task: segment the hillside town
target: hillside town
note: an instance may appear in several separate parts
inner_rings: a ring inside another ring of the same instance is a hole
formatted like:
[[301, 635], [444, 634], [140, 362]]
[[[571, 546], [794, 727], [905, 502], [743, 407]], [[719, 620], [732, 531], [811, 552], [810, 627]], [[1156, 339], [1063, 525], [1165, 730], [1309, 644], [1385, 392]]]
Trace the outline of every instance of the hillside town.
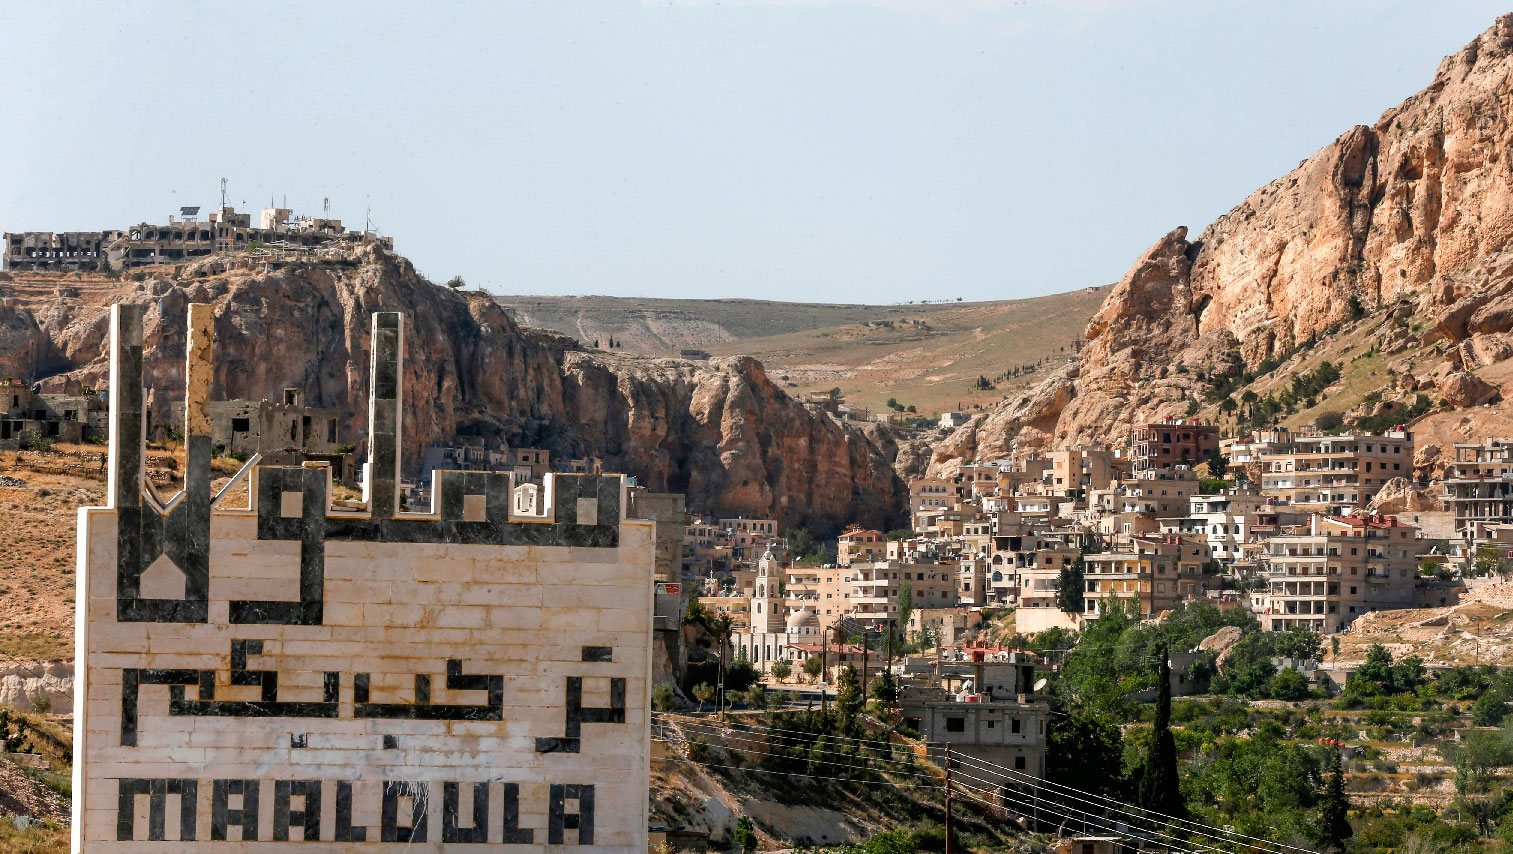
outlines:
[[[581, 851], [596, 854], [1513, 854], [1513, 16], [1474, 0], [1424, 9], [1364, 4], [842, 2], [456, 4], [410, 9], [311, 4], [296, 17], [18, 4], [0, 19], [15, 91], [48, 95], [0, 138], [11, 157], [0, 253], [0, 854]], [[201, 86], [231, 32], [283, 86]], [[105, 98], [113, 73], [139, 95]]]

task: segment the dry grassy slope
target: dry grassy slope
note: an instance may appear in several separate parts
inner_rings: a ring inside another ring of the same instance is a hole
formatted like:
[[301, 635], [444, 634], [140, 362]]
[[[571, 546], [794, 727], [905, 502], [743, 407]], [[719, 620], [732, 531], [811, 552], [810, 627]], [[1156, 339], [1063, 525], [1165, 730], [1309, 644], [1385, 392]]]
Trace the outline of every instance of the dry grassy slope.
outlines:
[[590, 344], [597, 338], [605, 348], [611, 335], [627, 352], [661, 356], [674, 355], [681, 348], [703, 348], [721, 343], [881, 319], [896, 319], [949, 310], [960, 305], [955, 303], [919, 305], [870, 305], [784, 302], [753, 299], [672, 299], [600, 296], [502, 295], [495, 299], [523, 325], [556, 331]]
[[[1261, 397], [1281, 395], [1295, 377], [1309, 374], [1326, 361], [1341, 367], [1341, 379], [1319, 396], [1315, 405], [1287, 416], [1282, 423], [1292, 427], [1306, 426], [1331, 413], [1345, 416], [1346, 421], [1384, 401], [1407, 407], [1421, 392], [1437, 405], [1444, 397], [1436, 388], [1408, 389], [1398, 380], [1404, 366], [1421, 377], [1444, 362], [1443, 343], [1419, 343], [1432, 321], [1416, 314], [1394, 319], [1388, 308], [1341, 327], [1336, 333], [1285, 361], [1273, 371], [1235, 389], [1231, 396], [1237, 402], [1247, 390]], [[1435, 478], [1455, 442], [1475, 442], [1487, 437], [1513, 436], [1513, 366], [1513, 359], [1473, 368], [1469, 371], [1501, 390], [1503, 402], [1463, 408], [1439, 407], [1409, 423], [1422, 459], [1428, 459], [1419, 472]], [[1231, 434], [1238, 429], [1238, 415], [1223, 416], [1217, 404], [1205, 404], [1198, 413]], [[1422, 453], [1429, 445], [1443, 450], [1441, 455]], [[1400, 349], [1390, 345], [1395, 340], [1403, 342]]]
[[0, 453], [0, 473], [26, 481], [27, 487], [0, 487], [0, 510], [7, 520], [0, 528], [0, 663], [73, 658], [73, 605], [75, 581], [75, 535], [76, 507], [104, 503], [104, 481], [98, 466], [99, 449], [81, 450], [71, 453], [33, 454]]
[[[103, 446], [57, 446], [50, 452], [0, 452], [0, 475], [20, 479], [26, 486], [0, 486], [0, 561], [0, 665], [73, 658], [73, 647], [77, 509], [83, 506], [100, 506], [104, 504], [105, 472], [101, 465]], [[148, 472], [160, 495], [171, 495], [181, 487], [176, 477], [179, 464], [172, 453], [149, 450]], [[217, 475], [224, 476], [225, 461], [217, 460]]]
[[784, 387], [796, 394], [840, 386], [850, 402], [879, 409], [890, 396], [925, 413], [995, 402], [1044, 373], [1029, 374], [985, 391], [970, 387], [980, 374], [991, 378], [1018, 365], [1067, 356], [1108, 289], [1091, 288], [1026, 300], [908, 305], [858, 305], [778, 302], [746, 299], [674, 300], [608, 297], [501, 296], [496, 299], [524, 325], [559, 331], [591, 344], [597, 339], [606, 347], [611, 336], [629, 352], [673, 356], [681, 348], [705, 349], [717, 355], [751, 355], [761, 360], [773, 376], [787, 376]]
[[[756, 356], [794, 394], [840, 387], [850, 403], [881, 410], [890, 397], [925, 414], [993, 404], [1028, 387], [1053, 367], [1072, 358], [1087, 321], [1105, 298], [1107, 288], [1091, 288], [1062, 294], [1022, 300], [908, 308], [912, 311], [839, 325], [744, 340], [710, 347], [714, 354]], [[980, 375], [992, 380], [1018, 366], [1040, 364], [1038, 371], [995, 383], [995, 389], [979, 390], [973, 385]], [[922, 325], [904, 324], [903, 320], [919, 320]], [[924, 314], [919, 308], [937, 309]]]

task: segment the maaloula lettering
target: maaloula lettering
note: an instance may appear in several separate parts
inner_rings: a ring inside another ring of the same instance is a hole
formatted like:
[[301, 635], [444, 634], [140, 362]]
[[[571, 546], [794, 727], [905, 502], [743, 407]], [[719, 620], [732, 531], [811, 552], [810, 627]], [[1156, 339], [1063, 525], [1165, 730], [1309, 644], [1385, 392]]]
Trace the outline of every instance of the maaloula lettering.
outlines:
[[212, 481], [208, 399], [213, 372], [212, 307], [188, 306], [183, 488], [165, 500], [144, 475], [143, 308], [121, 304], [112, 311], [110, 481], [106, 508], [81, 508], [80, 515], [73, 851], [77, 854], [232, 850], [415, 851], [517, 850], [563, 846], [640, 854], [646, 847], [653, 541], [651, 523], [625, 518], [625, 480], [620, 476], [548, 475], [538, 500], [514, 502], [519, 485], [509, 472], [436, 472], [430, 508], [406, 511], [399, 501], [404, 341], [400, 314], [377, 313], [371, 326], [367, 464], [362, 502], [333, 502], [331, 469], [321, 463], [272, 466], [255, 457], [225, 483]]

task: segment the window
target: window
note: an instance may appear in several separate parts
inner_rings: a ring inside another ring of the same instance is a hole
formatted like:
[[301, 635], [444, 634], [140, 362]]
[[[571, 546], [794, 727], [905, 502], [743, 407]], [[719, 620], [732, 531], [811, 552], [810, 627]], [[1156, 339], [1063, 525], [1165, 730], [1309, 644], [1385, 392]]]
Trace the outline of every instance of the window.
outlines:
[[1021, 733], [1021, 723], [1020, 719], [1016, 717], [1011, 719], [1011, 733]]
[[1015, 756], [1014, 765], [1015, 769], [1020, 770], [1025, 770], [1027, 766], [1026, 763], [1026, 757], [1022, 755]]
[[244, 417], [242, 418], [232, 418], [232, 432], [237, 433], [244, 433], [250, 431], [250, 420]]
[[952, 717], [946, 719], [946, 732], [965, 732], [965, 719], [961, 717]]

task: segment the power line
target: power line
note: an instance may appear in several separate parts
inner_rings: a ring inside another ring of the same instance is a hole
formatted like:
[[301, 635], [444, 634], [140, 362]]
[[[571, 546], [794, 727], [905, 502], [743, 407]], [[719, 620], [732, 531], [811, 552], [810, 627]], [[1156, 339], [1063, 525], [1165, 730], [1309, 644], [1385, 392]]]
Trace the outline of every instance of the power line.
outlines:
[[[679, 757], [669, 757], [667, 761], [681, 762], [701, 767], [730, 769], [746, 772], [763, 773], [784, 776], [823, 780], [842, 783], [868, 783], [868, 781], [862, 781], [839, 777], [798, 773], [720, 764], [706, 763], [691, 759]], [[942, 789], [943, 787], [934, 785], [920, 784], [890, 783], [896, 787], [919, 789]]]
[[[1132, 832], [1127, 828], [1121, 830], [1117, 824], [1096, 820], [1090, 812], [1072, 810], [1055, 802], [1041, 803], [1037, 801], [1033, 803], [1025, 802], [1022, 792], [1016, 800], [1006, 793], [994, 793], [972, 787], [964, 787], [969, 789], [967, 796], [987, 806], [999, 809], [1003, 807], [988, 800], [982, 793], [1009, 800], [1022, 815], [1028, 812], [1038, 813], [1042, 812], [1069, 821], [1082, 823], [1085, 832], [1089, 826], [1108, 833], [1127, 836], [1140, 835]], [[1180, 854], [1203, 854], [1203, 853], [1168, 841], [1163, 846]]]
[[[864, 756], [857, 757], [831, 750], [827, 750], [798, 743], [795, 747], [808, 747], [809, 752], [825, 755], [845, 757], [851, 759], [862, 758], [863, 764], [854, 761], [842, 762], [834, 762], [810, 759], [803, 760], [813, 763], [864, 770], [877, 770], [866, 764]], [[780, 756], [772, 752], [769, 745], [759, 740], [734, 737], [709, 729], [700, 729], [696, 726], [691, 726], [696, 735], [718, 735], [729, 740], [747, 744], [757, 745], [762, 751], [763, 755], [776, 758], [791, 759], [798, 761], [797, 757]], [[927, 779], [935, 779], [933, 774], [897, 769], [883, 769], [884, 773], [895, 775]], [[749, 748], [738, 748], [744, 751]], [[899, 760], [890, 760], [896, 763]]]
[[[1189, 845], [1194, 845], [1214, 854], [1225, 854], [1221, 849], [1215, 848], [1202, 843], [1189, 840], [1184, 840], [1179, 837], [1166, 833], [1161, 830], [1153, 828], [1150, 828], [1146, 831], [1169, 840], [1184, 842]], [[1079, 813], [1085, 816], [1095, 814], [1084, 810], [1064, 804], [1061, 804], [1065, 809]], [[994, 785], [991, 782], [975, 776], [964, 774], [960, 775], [975, 781], [988, 785]], [[1137, 821], [1148, 821], [1148, 819], [1144, 819], [1122, 810], [1110, 810], [1112, 811], [1133, 818]], [[1050, 804], [1058, 804], [1058, 801], [1049, 801]], [[1082, 801], [1085, 803], [1093, 803], [1089, 801]], [[1231, 843], [1238, 844], [1244, 845], [1244, 843]], [[1103, 809], [1109, 810], [1108, 806]], [[1037, 807], [1039, 803], [1037, 800]]]
[[[1039, 785], [1101, 800], [1124, 811], [1134, 810], [1172, 822], [1184, 824], [1201, 831], [1214, 831], [1218, 834], [1206, 834], [1213, 838], [1227, 836], [1254, 841], [1273, 848], [1287, 849], [1305, 854], [1317, 854], [1311, 850], [1260, 838], [1190, 820], [1168, 815], [1104, 796], [1031, 775], [974, 757], [968, 756], [966, 760], [987, 771], [998, 772], [1006, 776], [1025, 778]], [[1254, 850], [1267, 851], [1262, 846], [1241, 842]]]
[[[1190, 820], [1167, 815], [1105, 796], [1071, 787], [968, 755], [962, 754], [959, 758], [985, 771], [994, 772], [1011, 779], [1023, 778], [1038, 787], [1066, 790], [1067, 796], [1080, 795], [1103, 801], [1116, 811], [1141, 821], [1153, 822], [1153, 819], [1137, 816], [1132, 810], [1182, 825], [1186, 825], [1202, 835], [1215, 841], [1222, 840], [1257, 851], [1270, 851], [1262, 845], [1278, 849], [1286, 849], [1304, 854], [1317, 854], [1311, 850], [1259, 838]], [[826, 738], [868, 745], [885, 745], [891, 750], [907, 746], [888, 741], [855, 738], [825, 734]], [[790, 733], [805, 737], [804, 742], [817, 738], [817, 734], [775, 727], [766, 727], [767, 732]], [[653, 717], [677, 718], [710, 728], [706, 720], [655, 712]], [[992, 784], [988, 781], [973, 777], [980, 782]], [[1238, 840], [1254, 840], [1246, 843]]]

